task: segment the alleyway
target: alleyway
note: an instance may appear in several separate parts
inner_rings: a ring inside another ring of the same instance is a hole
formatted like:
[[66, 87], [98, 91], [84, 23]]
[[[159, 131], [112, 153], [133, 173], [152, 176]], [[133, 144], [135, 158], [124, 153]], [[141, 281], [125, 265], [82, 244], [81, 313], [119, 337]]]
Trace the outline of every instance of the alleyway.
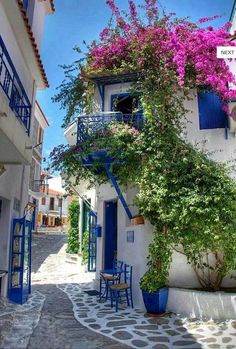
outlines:
[[170, 314], [158, 319], [146, 318], [141, 310], [124, 308], [117, 315], [108, 303], [97, 303], [97, 296], [90, 296], [85, 292], [93, 287], [91, 282], [94, 277], [94, 273], [86, 273], [80, 265], [67, 262], [65, 258], [66, 236], [62, 235], [39, 235], [33, 237], [33, 258], [32, 279], [33, 291], [29, 301], [22, 306], [16, 305], [0, 299], [0, 349], [94, 349], [121, 349], [136, 348], [159, 349], [181, 349], [185, 348], [200, 349], [236, 349], [236, 321], [230, 321], [222, 323], [212, 321], [204, 322], [195, 319], [189, 320]]
[[[71, 303], [66, 294], [57, 288], [56, 284], [72, 282], [78, 282], [81, 277], [76, 269], [77, 265], [69, 263], [65, 263], [65, 250], [66, 236], [62, 235], [43, 236], [34, 237], [33, 246], [33, 273], [32, 277], [33, 289], [38, 291], [46, 296], [46, 297], [40, 320], [31, 337], [27, 348], [32, 349], [42, 348], [42, 342], [44, 349], [68, 349], [72, 348], [75, 349], [112, 348], [112, 349], [129, 348], [111, 340], [87, 329], [75, 320]], [[88, 281], [91, 280], [91, 274], [88, 274]]]
[[[79, 322], [75, 320], [71, 303], [66, 294], [56, 287], [56, 284], [78, 282], [81, 278], [78, 268], [75, 264], [65, 262], [65, 251], [66, 235], [41, 235], [34, 236], [32, 250], [33, 255], [32, 276], [32, 291], [37, 297], [36, 302], [33, 301], [32, 307], [28, 304], [22, 306], [11, 305], [7, 304], [7, 310], [3, 317], [4, 307], [3, 300], [0, 306], [0, 349], [16, 349], [20, 348], [37, 349], [91, 349], [95, 348], [100, 349], [125, 349], [130, 347], [116, 342], [108, 338], [98, 334], [82, 326]], [[90, 273], [83, 274], [84, 282], [87, 274], [87, 281], [91, 280], [92, 276]]]

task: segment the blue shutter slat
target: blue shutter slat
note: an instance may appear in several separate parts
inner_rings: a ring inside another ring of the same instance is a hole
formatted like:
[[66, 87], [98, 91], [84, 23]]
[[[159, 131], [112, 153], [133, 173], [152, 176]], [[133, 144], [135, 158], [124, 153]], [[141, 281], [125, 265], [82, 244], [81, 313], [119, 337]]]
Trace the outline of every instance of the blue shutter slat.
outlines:
[[227, 117], [225, 112], [223, 111], [222, 106], [220, 99], [216, 93], [212, 92], [200, 92], [198, 93], [198, 97], [199, 117], [200, 129], [207, 129], [224, 128], [227, 124]]

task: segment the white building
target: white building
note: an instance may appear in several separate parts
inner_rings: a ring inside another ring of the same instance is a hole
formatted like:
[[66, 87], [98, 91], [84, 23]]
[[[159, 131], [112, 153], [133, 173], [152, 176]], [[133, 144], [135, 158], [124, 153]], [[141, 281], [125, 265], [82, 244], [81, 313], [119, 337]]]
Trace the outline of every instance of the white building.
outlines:
[[[148, 246], [152, 239], [153, 228], [146, 220], [145, 224], [131, 226], [130, 220], [115, 188], [108, 180], [106, 184], [87, 190], [87, 183], [82, 183], [77, 188], [78, 192], [83, 199], [80, 199], [81, 208], [80, 223], [80, 234], [84, 229], [84, 210], [85, 202], [90, 202], [92, 210], [97, 213], [97, 222], [102, 228], [101, 237], [97, 237], [97, 241], [90, 247], [91, 251], [96, 247], [96, 253], [90, 255], [90, 269], [96, 269], [97, 281], [99, 277], [99, 270], [112, 267], [112, 260], [116, 257], [134, 267], [133, 290], [134, 301], [135, 305], [143, 306], [142, 297], [138, 282], [146, 270], [146, 258], [148, 254]], [[213, 160], [220, 161], [231, 160], [235, 153], [236, 149], [235, 128], [227, 128], [227, 119], [221, 108], [218, 98], [213, 94], [202, 94], [192, 90], [192, 99], [186, 102], [185, 107], [189, 110], [187, 128], [187, 138], [193, 144], [200, 142], [205, 149], [210, 151], [217, 150], [212, 156]], [[114, 99], [118, 100], [115, 109], [125, 114], [132, 112], [132, 99], [128, 92], [130, 84], [129, 77], [113, 77], [101, 76], [96, 78], [96, 83], [101, 87], [96, 89], [94, 101], [94, 109], [97, 114], [114, 110]], [[169, 277], [169, 286], [180, 286], [187, 288], [195, 288], [200, 286], [195, 274], [184, 255], [174, 252]], [[68, 128], [65, 132], [65, 137], [70, 145], [76, 145], [77, 125], [81, 121], [79, 116]], [[132, 202], [137, 191], [133, 188], [122, 193], [132, 216], [139, 212]], [[223, 285], [232, 286], [236, 281], [226, 278]], [[126, 238], [133, 235], [127, 232], [133, 232], [134, 240]], [[232, 101], [230, 105], [231, 110], [236, 103]], [[236, 20], [235, 10], [233, 19]]]
[[44, 195], [39, 201], [38, 207], [37, 222], [37, 229], [47, 227], [61, 227], [65, 230], [67, 227], [67, 211], [68, 199], [62, 186], [62, 181], [61, 177], [52, 177], [47, 181], [48, 187]]
[[36, 207], [32, 210], [31, 215], [32, 225], [32, 229], [35, 230], [37, 223], [37, 218], [39, 202], [42, 197], [47, 194], [48, 188], [48, 184], [47, 179], [41, 177], [42, 154], [43, 148], [43, 141], [44, 131], [49, 125], [48, 121], [43, 112], [38, 102], [36, 100], [35, 109], [35, 115], [33, 129], [33, 150], [31, 166], [30, 171], [29, 194], [29, 201], [33, 203]]
[[[39, 112], [35, 108], [35, 96], [37, 90], [47, 88], [48, 84], [45, 72], [40, 57], [40, 51], [45, 16], [54, 12], [53, 0], [0, 0], [0, 118], [0, 166], [1, 170], [0, 183], [0, 229], [1, 233], [0, 250], [0, 270], [9, 271], [9, 256], [10, 240], [13, 218], [23, 217], [29, 200], [30, 166], [32, 162], [32, 150], [35, 146], [34, 131], [34, 116]], [[6, 296], [8, 280], [6, 273], [1, 282], [1, 295]]]

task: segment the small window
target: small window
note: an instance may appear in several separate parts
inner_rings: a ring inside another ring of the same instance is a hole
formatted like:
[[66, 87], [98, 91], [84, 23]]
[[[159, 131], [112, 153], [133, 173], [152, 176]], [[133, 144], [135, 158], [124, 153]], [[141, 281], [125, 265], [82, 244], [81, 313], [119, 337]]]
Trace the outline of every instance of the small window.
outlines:
[[62, 207], [62, 198], [59, 198], [58, 201], [58, 207]]
[[42, 127], [39, 126], [38, 131], [38, 136], [37, 143], [42, 143], [43, 139], [43, 131]]
[[50, 199], [50, 205], [49, 209], [52, 210], [54, 210], [54, 199], [52, 196]]
[[46, 198], [44, 197], [42, 197], [41, 204], [44, 205], [46, 204]]
[[127, 93], [123, 93], [123, 94], [112, 95], [111, 98], [111, 110], [114, 111], [121, 112], [124, 114], [132, 114], [136, 109], [137, 111], [138, 102], [137, 104], [137, 99]]
[[199, 115], [199, 119], [200, 129], [206, 129], [225, 128], [227, 125], [227, 118], [226, 114], [223, 110], [221, 101], [217, 94], [211, 91], [204, 91], [198, 93], [198, 101]]

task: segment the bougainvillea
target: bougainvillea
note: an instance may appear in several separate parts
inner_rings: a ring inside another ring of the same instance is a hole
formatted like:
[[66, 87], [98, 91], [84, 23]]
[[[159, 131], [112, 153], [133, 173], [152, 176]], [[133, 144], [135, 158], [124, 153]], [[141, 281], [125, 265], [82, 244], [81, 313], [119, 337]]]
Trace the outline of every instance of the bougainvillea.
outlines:
[[[141, 18], [133, 1], [129, 0], [130, 12], [125, 15], [116, 5], [115, 0], [106, 0], [112, 11], [115, 25], [110, 24], [102, 31], [99, 42], [92, 42], [84, 63], [79, 69], [81, 75], [76, 79], [70, 79], [69, 84], [62, 84], [61, 92], [55, 97], [67, 111], [67, 123], [79, 104], [80, 108], [86, 100], [86, 92], [91, 97], [91, 83], [86, 82], [89, 77], [135, 72], [131, 90], [139, 97], [145, 118], [145, 124], [141, 130], [136, 130], [132, 125], [113, 123], [89, 135], [83, 143], [73, 147], [62, 146], [54, 150], [51, 155], [52, 164], [56, 170], [65, 172], [68, 178], [76, 184], [83, 180], [88, 180], [91, 184], [107, 182], [106, 172], [98, 160], [88, 170], [84, 165], [84, 160], [88, 155], [101, 149], [106, 149], [108, 156], [116, 161], [110, 166], [121, 185], [134, 185], [139, 189], [136, 201], [141, 213], [154, 225], [154, 239], [150, 246], [150, 253], [148, 263], [149, 269], [141, 281], [142, 288], [151, 291], [165, 283], [170, 265], [172, 250], [182, 245], [181, 252], [187, 257], [187, 261], [192, 265], [202, 287], [209, 290], [216, 290], [220, 289], [223, 278], [236, 268], [236, 204], [236, 186], [224, 165], [215, 163], [205, 154], [183, 140], [183, 122], [186, 113], [185, 100], [192, 97], [193, 90], [205, 88], [215, 91], [221, 99], [227, 111], [227, 100], [236, 97], [236, 91], [228, 90], [228, 84], [236, 84], [235, 78], [225, 61], [216, 57], [216, 47], [234, 45], [228, 31], [229, 23], [217, 30], [210, 26], [201, 27], [218, 16], [199, 19], [200, 26], [184, 19], [177, 19], [174, 14], [161, 14], [156, 5], [156, 0], [145, 0], [143, 7], [145, 17]], [[75, 93], [78, 85], [80, 94]]]
[[[218, 29], [214, 29], [210, 26], [202, 28], [191, 22], [174, 18], [174, 14], [160, 17], [155, 1], [146, 1], [145, 9], [148, 20], [148, 24], [140, 20], [138, 16], [136, 7], [133, 1], [129, 1], [130, 7], [129, 22], [121, 15], [113, 0], [107, 1], [116, 19], [116, 27], [107, 29], [101, 37], [101, 41], [92, 45], [89, 52], [89, 64], [87, 68], [88, 71], [101, 71], [125, 69], [145, 73], [145, 68], [150, 65], [150, 57], [152, 66], [162, 73], [161, 74], [164, 79], [169, 79], [170, 74], [175, 77], [178, 84], [184, 87], [208, 86], [218, 93], [222, 100], [226, 101], [227, 99], [236, 97], [236, 92], [227, 88], [227, 83], [236, 84], [235, 76], [230, 71], [226, 62], [222, 59], [218, 59], [216, 53], [217, 46], [235, 46], [228, 31], [229, 23]], [[198, 21], [202, 23], [218, 18], [217, 16], [207, 18], [203, 18]]]

